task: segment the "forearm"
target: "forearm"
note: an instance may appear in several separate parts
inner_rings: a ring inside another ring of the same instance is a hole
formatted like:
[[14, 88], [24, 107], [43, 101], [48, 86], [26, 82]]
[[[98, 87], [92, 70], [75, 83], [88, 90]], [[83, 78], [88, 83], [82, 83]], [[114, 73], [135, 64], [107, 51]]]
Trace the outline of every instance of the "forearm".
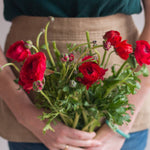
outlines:
[[141, 40], [145, 40], [149, 42], [150, 44], [150, 18], [149, 20], [150, 16], [150, 0], [142, 0], [143, 2], [144, 11], [145, 17], [145, 23], [143, 31], [140, 37]]
[[[146, 77], [140, 76], [141, 84], [140, 82], [141, 87], [137, 92], [135, 95], [132, 95], [128, 96], [129, 102], [129, 103], [134, 105], [135, 107], [134, 114], [129, 116], [131, 116], [131, 121], [128, 125], [124, 125], [121, 127], [119, 128], [121, 129], [127, 133], [131, 130], [129, 129], [131, 129], [136, 117], [141, 109], [145, 101], [148, 101], [146, 100], [150, 99], [150, 76]], [[150, 72], [150, 67], [148, 67], [149, 69]]]
[[[129, 131], [129, 128], [130, 130], [132, 126], [136, 117], [142, 106], [144, 102], [145, 101], [149, 99], [150, 99], [150, 76], [148, 77], [146, 77], [140, 76], [141, 81], [140, 85], [141, 83], [141, 89], [137, 92], [138, 93], [134, 95], [130, 95], [129, 98], [129, 102], [135, 105], [135, 110], [134, 115], [131, 116], [131, 122], [127, 125], [129, 126], [123, 126], [122, 128], [125, 130]], [[143, 31], [140, 36], [139, 39], [140, 40], [145, 40], [149, 42], [150, 44], [150, 18], [149, 20], [150, 16], [150, 0], [143, 0], [143, 3], [145, 15], [145, 23]], [[149, 71], [150, 73], [150, 65], [147, 65]]]
[[[8, 67], [7, 67], [3, 69], [4, 70], [0, 72], [0, 97], [2, 98], [13, 113], [19, 122], [23, 120], [20, 120], [26, 118], [25, 116], [26, 116], [30, 115], [31, 111], [33, 113], [36, 109], [26, 94], [23, 90], [16, 90], [20, 87], [13, 81], [15, 78], [15, 77], [12, 72], [10, 68]], [[1, 49], [0, 50], [0, 65], [3, 65], [7, 63], [7, 62], [3, 53]]]

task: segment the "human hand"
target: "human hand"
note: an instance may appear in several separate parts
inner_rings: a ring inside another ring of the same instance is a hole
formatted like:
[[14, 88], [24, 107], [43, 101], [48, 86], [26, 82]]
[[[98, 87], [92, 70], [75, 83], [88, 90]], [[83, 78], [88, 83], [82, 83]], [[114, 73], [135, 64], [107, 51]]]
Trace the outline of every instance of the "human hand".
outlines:
[[118, 134], [114, 132], [105, 124], [98, 130], [96, 137], [93, 139], [95, 139], [101, 142], [102, 143], [101, 145], [96, 147], [92, 146], [93, 147], [86, 148], [86, 150], [120, 150], [125, 140], [126, 139], [122, 137]]
[[47, 130], [46, 134], [43, 134], [42, 130], [45, 125], [45, 122], [38, 119], [37, 116], [39, 116], [39, 111], [43, 112], [41, 110], [33, 109], [33, 107], [27, 119], [24, 119], [24, 121], [21, 121], [21, 125], [22, 124], [26, 127], [42, 142], [48, 149], [52, 150], [56, 150], [65, 149], [66, 144], [67, 145], [69, 146], [67, 150], [83, 150], [86, 148], [79, 148], [82, 147], [95, 147], [100, 145], [100, 142], [95, 139], [93, 139], [96, 134], [95, 132], [90, 133], [82, 131], [65, 126], [63, 123], [59, 122], [58, 121], [56, 125], [52, 124], [52, 126], [55, 131], [56, 132], [48, 131]]

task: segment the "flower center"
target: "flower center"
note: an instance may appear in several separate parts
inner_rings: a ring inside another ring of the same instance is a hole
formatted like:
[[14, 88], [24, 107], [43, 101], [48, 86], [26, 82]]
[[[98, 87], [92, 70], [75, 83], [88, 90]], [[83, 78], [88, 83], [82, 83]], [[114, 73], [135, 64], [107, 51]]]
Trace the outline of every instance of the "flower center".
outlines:
[[92, 74], [93, 72], [94, 71], [90, 68], [87, 68], [87, 72], [88, 74]]

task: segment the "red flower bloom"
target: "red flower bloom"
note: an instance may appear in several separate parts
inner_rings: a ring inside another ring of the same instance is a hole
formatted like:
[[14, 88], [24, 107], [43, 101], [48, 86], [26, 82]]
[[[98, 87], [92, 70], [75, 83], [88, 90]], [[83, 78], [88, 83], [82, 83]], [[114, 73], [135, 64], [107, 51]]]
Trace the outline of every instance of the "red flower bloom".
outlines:
[[145, 64], [149, 65], [150, 63], [150, 46], [148, 42], [143, 40], [139, 40], [141, 41], [136, 41], [136, 42], [135, 57], [139, 65], [142, 66], [144, 64]]
[[89, 87], [98, 80], [101, 79], [101, 80], [105, 79], [102, 77], [104, 76], [106, 71], [108, 70], [106, 69], [100, 68], [98, 64], [94, 62], [84, 62], [86, 63], [81, 63], [83, 64], [79, 66], [79, 73], [80, 71], [83, 75], [83, 78], [77, 77], [77, 80], [83, 84], [86, 85], [87, 91]]
[[[107, 32], [106, 32], [104, 36], [103, 37], [106, 41], [104, 43], [105, 46], [109, 44], [107, 43], [111, 43], [111, 45], [116, 46], [116, 44], [120, 43], [120, 42], [122, 38], [120, 35], [121, 34], [117, 31], [112, 30]], [[106, 43], [106, 44], [105, 45], [105, 43]], [[109, 45], [109, 47], [110, 47], [110, 46]]]
[[127, 60], [129, 56], [129, 54], [133, 52], [132, 45], [127, 43], [127, 41], [125, 40], [116, 45], [116, 49], [115, 47], [116, 52], [122, 59]]
[[87, 55], [89, 56], [85, 56], [82, 60], [83, 61], [85, 61], [89, 59], [93, 60], [95, 59], [90, 59], [94, 57], [89, 55]]
[[46, 57], [43, 52], [39, 52], [33, 55], [30, 55], [26, 60], [22, 68], [21, 69], [19, 79], [19, 85], [23, 86], [23, 90], [24, 89], [27, 91], [29, 91], [33, 89], [33, 83], [34, 81], [38, 81], [38, 80], [42, 81], [44, 77], [44, 73], [46, 69]]
[[21, 40], [22, 41], [18, 41], [11, 45], [7, 51], [6, 55], [7, 57], [19, 62], [23, 61], [24, 60], [30, 55], [31, 55], [31, 54], [30, 50], [25, 47], [25, 42]]

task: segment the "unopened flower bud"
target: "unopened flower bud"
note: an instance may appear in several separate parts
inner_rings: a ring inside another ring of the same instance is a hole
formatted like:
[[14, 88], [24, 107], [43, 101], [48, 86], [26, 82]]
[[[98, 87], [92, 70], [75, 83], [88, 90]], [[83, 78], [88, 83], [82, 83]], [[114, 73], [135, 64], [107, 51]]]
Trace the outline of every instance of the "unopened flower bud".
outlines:
[[54, 20], [56, 19], [52, 16], [49, 16], [49, 20], [52, 22], [56, 21]]
[[33, 44], [31, 40], [29, 40], [25, 42], [25, 47], [29, 49], [31, 49]]
[[69, 61], [73, 61], [74, 60], [74, 56], [72, 52], [70, 55], [69, 53]]
[[44, 88], [45, 80], [44, 78], [43, 81], [38, 80], [38, 81], [33, 82], [33, 90], [37, 92], [39, 92]]
[[69, 86], [73, 88], [75, 88], [77, 84], [78, 83], [73, 80], [70, 80]]
[[94, 41], [92, 42], [94, 47], [95, 46], [97, 45], [97, 41]]
[[68, 54], [64, 54], [61, 60], [64, 62], [69, 61], [69, 58]]
[[104, 41], [103, 43], [104, 49], [108, 51], [111, 47], [111, 42], [107, 41], [106, 42]]
[[42, 27], [41, 32], [45, 33], [45, 29], [43, 28]]

